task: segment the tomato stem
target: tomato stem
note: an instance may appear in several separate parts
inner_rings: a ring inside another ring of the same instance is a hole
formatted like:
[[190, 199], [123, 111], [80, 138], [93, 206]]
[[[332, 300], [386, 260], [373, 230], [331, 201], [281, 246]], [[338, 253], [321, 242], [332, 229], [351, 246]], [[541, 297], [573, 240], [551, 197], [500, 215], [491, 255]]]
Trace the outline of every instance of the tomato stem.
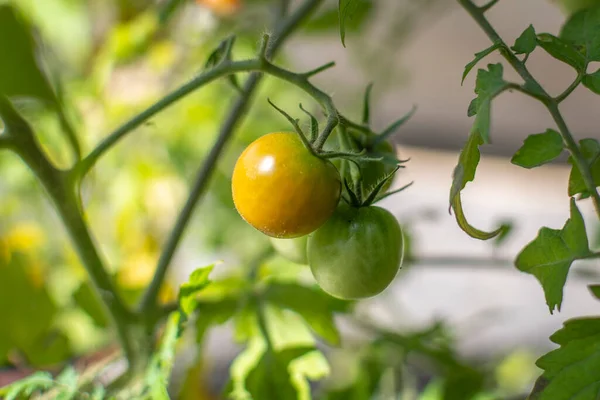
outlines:
[[[547, 92], [532, 75], [525, 65], [505, 43], [483, 14], [498, 1], [493, 0], [485, 6], [479, 7], [470, 0], [457, 0], [486, 34], [493, 43], [499, 43], [500, 52], [502, 55], [521, 77], [525, 81], [525, 85], [512, 85], [511, 87], [527, 94], [539, 100], [548, 110], [557, 125], [565, 147], [570, 153], [583, 178], [585, 185], [591, 196], [598, 218], [600, 218], [600, 197], [591, 170], [590, 165], [583, 155], [578, 145], [568, 127], [559, 109], [559, 105], [580, 83], [582, 78], [578, 77], [563, 93], [556, 98], [551, 97]], [[579, 71], [580, 75], [586, 71]]]

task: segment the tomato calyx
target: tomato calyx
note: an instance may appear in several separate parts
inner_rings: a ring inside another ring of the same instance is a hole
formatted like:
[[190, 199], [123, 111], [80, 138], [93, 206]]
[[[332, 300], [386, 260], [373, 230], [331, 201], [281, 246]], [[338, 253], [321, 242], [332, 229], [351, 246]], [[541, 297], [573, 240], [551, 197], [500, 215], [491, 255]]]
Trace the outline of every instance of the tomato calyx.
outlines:
[[385, 193], [384, 188], [387, 182], [394, 178], [396, 172], [402, 167], [398, 165], [394, 170], [385, 176], [371, 188], [364, 193], [360, 182], [352, 184], [348, 179], [344, 179], [344, 185], [348, 196], [342, 195], [342, 198], [347, 204], [356, 208], [363, 207], [367, 207], [389, 196], [400, 192], [411, 186], [413, 182], [406, 185], [399, 189], [389, 193]]

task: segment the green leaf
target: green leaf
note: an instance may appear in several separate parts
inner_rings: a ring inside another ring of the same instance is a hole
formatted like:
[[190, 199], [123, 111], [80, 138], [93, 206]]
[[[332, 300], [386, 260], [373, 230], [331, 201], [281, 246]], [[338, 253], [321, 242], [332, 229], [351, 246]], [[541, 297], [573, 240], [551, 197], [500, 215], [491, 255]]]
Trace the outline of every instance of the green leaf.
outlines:
[[202, 343], [206, 332], [211, 326], [223, 324], [233, 317], [238, 309], [240, 302], [238, 298], [225, 298], [221, 300], [213, 302], [199, 302], [196, 308], [198, 315], [196, 322], [196, 339], [198, 343]]
[[536, 400], [597, 400], [600, 395], [600, 318], [582, 318], [569, 320], [564, 323], [564, 327], [551, 336], [551, 340], [561, 346], [557, 349], [552, 351], [541, 357], [535, 364], [545, 371], [538, 381], [530, 398]]
[[600, 300], [600, 285], [596, 285], [589, 285], [588, 287], [590, 291], [594, 297]]
[[36, 45], [33, 37], [32, 28], [11, 4], [0, 4], [0, 95], [33, 97], [55, 104], [56, 100], [54, 93], [45, 75], [40, 68], [36, 55]]
[[[12, 255], [10, 263], [5, 265], [0, 259], [0, 319], [3, 327], [0, 334], [0, 349], [19, 350], [25, 354], [29, 362], [35, 365], [42, 365], [53, 364], [64, 360], [69, 354], [69, 350], [64, 341], [64, 337], [56, 332], [53, 325], [58, 308], [39, 279], [43, 279], [42, 271], [34, 271], [35, 268], [25, 256], [17, 253]], [[4, 359], [4, 354], [0, 354], [0, 359]]]
[[503, 78], [503, 68], [502, 64], [489, 64], [487, 70], [479, 69], [477, 76], [475, 92], [478, 96], [475, 121], [470, 134], [478, 133], [484, 143], [489, 143], [489, 138], [491, 110], [491, 102], [493, 98], [508, 87], [508, 83]]
[[74, 399], [77, 392], [77, 385], [79, 376], [76, 370], [72, 367], [68, 365], [60, 374], [56, 379], [56, 381], [60, 389], [60, 393], [54, 398], [57, 400], [69, 400]]
[[543, 287], [547, 303], [552, 314], [555, 308], [560, 311], [563, 297], [563, 290], [571, 264], [575, 261], [590, 255], [588, 240], [583, 218], [572, 197], [570, 205], [570, 218], [561, 230], [556, 230], [545, 227], [540, 230], [537, 237], [522, 250], [515, 262], [516, 267], [520, 270], [534, 275]]
[[228, 389], [230, 398], [234, 400], [257, 400], [266, 399], [289, 400], [311, 400], [311, 394], [309, 380], [318, 381], [329, 374], [329, 366], [322, 353], [312, 347], [293, 347], [271, 353], [264, 342], [260, 337], [256, 337], [250, 341], [247, 348], [234, 360], [230, 370], [231, 380]]
[[478, 98], [474, 98], [470, 103], [468, 107], [467, 116], [470, 117], [474, 116], [477, 114], [478, 104]]
[[476, 65], [478, 62], [494, 51], [500, 47], [501, 42], [496, 42], [486, 49], [482, 51], [475, 54], [474, 60], [468, 63], [465, 67], [462, 77], [461, 84], [462, 84], [470, 72]]
[[[580, 146], [581, 152], [590, 167], [593, 180], [596, 186], [600, 186], [600, 143], [595, 139], [584, 139], [579, 142]], [[568, 192], [569, 196], [573, 196], [577, 194], [581, 194], [581, 198], [588, 198], [590, 195], [579, 169], [571, 156], [568, 161], [572, 164], [571, 172], [569, 177]]]
[[600, 7], [596, 6], [584, 10], [575, 14], [566, 22], [561, 31], [560, 38], [574, 47], [581, 55], [587, 63], [594, 61], [600, 61]]
[[502, 225], [497, 229], [493, 231], [489, 232], [483, 231], [476, 228], [469, 224], [464, 213], [461, 200], [460, 193], [452, 200], [451, 206], [455, 214], [456, 221], [461, 229], [470, 236], [477, 239], [482, 240], [488, 240], [496, 237], [503, 234], [509, 227]]
[[472, 399], [480, 392], [483, 387], [485, 377], [481, 372], [467, 366], [460, 365], [450, 369], [443, 388], [443, 400], [467, 400]]
[[584, 71], [587, 64], [585, 56], [581, 52], [577, 50], [571, 42], [565, 41], [555, 36], [548, 33], [544, 33], [537, 36], [537, 44], [541, 47], [549, 54], [556, 59], [568, 64], [575, 68], [577, 71]]
[[[247, 347], [234, 361], [230, 370], [231, 380], [228, 386], [229, 397], [236, 400], [256, 399], [307, 400], [311, 399], [309, 380], [318, 380], [329, 374], [329, 367], [322, 354], [315, 349], [315, 342], [302, 319], [295, 313], [268, 303], [253, 301], [247, 309], [243, 324], [247, 333]], [[263, 335], [263, 330], [258, 328], [257, 311], [258, 306], [263, 307], [265, 326], [272, 347], [268, 347], [267, 341]]]
[[209, 275], [214, 267], [214, 264], [210, 266], [196, 269], [190, 276], [189, 281], [181, 285], [179, 295], [179, 306], [185, 317], [193, 312], [197, 302], [196, 297], [200, 291], [201, 291], [210, 284]]
[[595, 72], [591, 74], [588, 74], [584, 75], [582, 82], [584, 86], [591, 90], [592, 91], [597, 94], [600, 94], [600, 69]]
[[174, 312], [169, 316], [161, 342], [158, 351], [153, 355], [145, 375], [144, 380], [146, 387], [146, 391], [152, 400], [169, 400], [170, 398], [167, 389], [175, 355], [175, 348], [178, 340], [181, 335], [181, 316], [179, 312]]
[[528, 136], [523, 145], [515, 154], [510, 161], [514, 164], [526, 168], [533, 168], [547, 163], [558, 157], [562, 152], [564, 148], [561, 135], [556, 131], [552, 129], [548, 129], [545, 133], [535, 134]]
[[20, 398], [19, 396], [29, 396], [38, 391], [46, 390], [54, 386], [55, 383], [50, 373], [39, 371], [30, 375], [7, 386], [0, 388], [0, 395], [5, 396], [5, 400], [14, 400]]
[[453, 172], [453, 180], [450, 195], [450, 204], [455, 214], [457, 222], [463, 231], [472, 237], [482, 240], [487, 240], [499, 235], [504, 231], [505, 227], [501, 227], [491, 232], [482, 231], [469, 224], [463, 212], [460, 193], [465, 187], [467, 183], [474, 180], [475, 174], [480, 158], [479, 146], [485, 143], [489, 143], [489, 135], [491, 120], [491, 100], [510, 86], [503, 78], [503, 68], [501, 64], [490, 64], [487, 71], [482, 69], [478, 71], [475, 91], [478, 97], [470, 103], [468, 112], [469, 116], [476, 115], [468, 140], [460, 154], [458, 163]]
[[476, 169], [480, 160], [480, 155], [479, 146], [483, 143], [481, 137], [476, 131], [470, 134], [467, 142], [460, 153], [459, 161], [453, 172], [453, 181], [450, 196], [450, 202], [452, 202], [460, 193], [465, 187], [467, 183], [474, 180]]
[[283, 308], [292, 310], [302, 316], [315, 332], [334, 345], [338, 345], [340, 341], [340, 337], [334, 321], [334, 312], [347, 312], [350, 308], [352, 303], [340, 300], [328, 295], [317, 287], [310, 288], [293, 283], [284, 283], [274, 282], [269, 284], [265, 297], [271, 303]]
[[512, 49], [516, 54], [529, 54], [533, 52], [537, 46], [537, 38], [535, 30], [533, 26], [529, 25], [517, 39]]
[[196, 296], [197, 303], [195, 309], [197, 313], [196, 324], [196, 339], [198, 343], [201, 343], [207, 330], [214, 325], [223, 324], [235, 315], [242, 308], [245, 297], [250, 289], [248, 281], [238, 277], [230, 277], [212, 282], [200, 292]]
[[[336, 30], [340, 31], [339, 26], [340, 16], [338, 3], [333, 7], [328, 7], [321, 13], [320, 13], [301, 26], [303, 30], [310, 33], [321, 33]], [[344, 27], [345, 33], [352, 32], [357, 32], [361, 30], [371, 15], [374, 8], [371, 1], [361, 0], [359, 5], [350, 18], [345, 20]]]
[[369, 1], [361, 0], [339, 0], [338, 6], [340, 37], [343, 45], [345, 48], [345, 38], [348, 24], [356, 18], [362, 20], [370, 10], [371, 5]]

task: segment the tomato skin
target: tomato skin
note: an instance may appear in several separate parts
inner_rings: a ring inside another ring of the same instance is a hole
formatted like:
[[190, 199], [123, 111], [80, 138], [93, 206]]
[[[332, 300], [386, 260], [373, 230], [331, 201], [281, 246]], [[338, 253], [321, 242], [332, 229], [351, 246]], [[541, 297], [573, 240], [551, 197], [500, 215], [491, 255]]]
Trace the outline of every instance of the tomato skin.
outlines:
[[303, 265], [308, 265], [307, 250], [307, 245], [308, 235], [296, 238], [286, 239], [271, 238], [271, 243], [278, 254], [290, 261]]
[[343, 299], [356, 299], [370, 297], [381, 293], [395, 278], [402, 261], [403, 239], [400, 226], [395, 217], [387, 210], [374, 206], [355, 208], [341, 204], [332, 217], [319, 229], [308, 238], [308, 260], [314, 277], [323, 290], [333, 296]]
[[306, 149], [296, 133], [284, 132], [276, 132], [262, 136], [247, 147], [237, 161], [233, 172], [232, 185], [233, 201], [238, 212], [249, 224], [269, 236], [279, 238], [294, 238], [309, 234], [325, 223], [334, 212], [339, 201], [341, 192], [341, 181], [337, 169], [328, 161], [315, 156]]

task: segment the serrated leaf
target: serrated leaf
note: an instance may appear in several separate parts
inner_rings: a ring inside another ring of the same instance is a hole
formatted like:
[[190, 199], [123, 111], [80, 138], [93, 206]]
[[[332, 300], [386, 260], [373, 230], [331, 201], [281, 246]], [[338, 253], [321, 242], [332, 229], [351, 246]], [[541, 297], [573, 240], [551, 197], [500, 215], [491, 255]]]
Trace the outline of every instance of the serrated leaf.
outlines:
[[543, 369], [544, 373], [536, 385], [530, 398], [538, 400], [597, 400], [600, 395], [600, 318], [582, 318], [565, 321], [563, 328], [550, 337], [555, 343], [560, 344], [560, 348], [552, 351], [543, 356], [536, 362], [537, 366]]
[[552, 129], [548, 129], [543, 133], [530, 135], [525, 139], [524, 144], [515, 154], [510, 161], [514, 164], [526, 168], [533, 168], [547, 163], [558, 157], [564, 149], [562, 138], [558, 132]]
[[[310, 400], [311, 394], [308, 379], [322, 379], [329, 371], [328, 364], [320, 353], [315, 348], [315, 342], [302, 319], [296, 313], [262, 301], [251, 302], [246, 312], [247, 347], [234, 361], [230, 370], [231, 380], [228, 386], [229, 397], [236, 400], [261, 399], [270, 399], [293, 400], [297, 399]], [[264, 330], [258, 328], [257, 307], [262, 307], [264, 319]], [[263, 336], [264, 332], [268, 333], [269, 341]]]
[[339, 24], [339, 28], [341, 41], [343, 46], [345, 47], [345, 40], [347, 28], [348, 23], [356, 18], [361, 18], [362, 20], [364, 14], [370, 10], [370, 2], [363, 0], [339, 0], [338, 4]]
[[552, 229], [545, 227], [540, 230], [537, 237], [524, 248], [517, 257], [515, 264], [519, 270], [534, 275], [543, 287], [547, 303], [552, 314], [555, 308], [560, 311], [563, 297], [563, 290], [570, 267], [574, 261], [589, 256], [590, 252], [584, 220], [572, 197], [570, 205], [570, 218], [561, 230]]
[[70, 400], [74, 398], [77, 392], [77, 385], [79, 376], [76, 370], [72, 367], [68, 366], [57, 376], [56, 381], [61, 391], [56, 395], [55, 400]]
[[209, 275], [214, 267], [214, 264], [210, 266], [196, 269], [190, 276], [189, 281], [181, 285], [179, 295], [179, 305], [181, 310], [184, 314], [186, 316], [192, 313], [197, 302], [196, 297], [200, 291], [207, 287], [210, 282]]
[[460, 154], [458, 163], [453, 172], [453, 181], [450, 196], [450, 203], [454, 200], [465, 187], [467, 183], [474, 180], [476, 169], [480, 160], [480, 155], [479, 146], [483, 143], [480, 135], [476, 132], [470, 135]]
[[144, 378], [144, 382], [147, 388], [145, 392], [149, 394], [150, 398], [154, 400], [169, 400], [170, 398], [167, 389], [169, 380], [173, 366], [176, 345], [181, 333], [181, 315], [177, 312], [173, 312], [168, 318], [158, 351], [152, 357]]
[[313, 350], [296, 358], [288, 364], [288, 369], [292, 386], [297, 390], [299, 400], [311, 400], [311, 392], [310, 381], [317, 381], [328, 376], [330, 372], [329, 364], [323, 354], [317, 350]]
[[234, 400], [259, 400], [266, 399], [289, 400], [308, 400], [312, 398], [308, 379], [315, 380], [321, 379], [329, 373], [328, 364], [320, 352], [312, 347], [295, 347], [273, 352], [269, 352], [265, 343], [260, 337], [254, 337], [248, 346], [234, 361], [231, 367], [231, 380], [229, 384], [228, 397]]
[[[593, 180], [596, 186], [600, 186], [600, 143], [595, 139], [584, 139], [579, 142], [581, 152], [590, 168]], [[581, 198], [589, 197], [590, 195], [579, 169], [571, 156], [568, 161], [572, 164], [572, 166], [569, 178], [568, 191], [569, 196], [573, 196], [577, 194], [581, 194]]]
[[51, 388], [55, 383], [50, 373], [46, 372], [38, 371], [26, 377], [1, 388], [0, 389], [0, 395], [4, 395], [6, 400], [16, 400], [20, 395], [25, 396], [31, 396], [34, 392]]
[[476, 117], [470, 134], [477, 132], [481, 137], [483, 143], [489, 143], [489, 135], [491, 119], [491, 101], [497, 94], [506, 89], [508, 84], [503, 78], [503, 68], [502, 64], [489, 64], [487, 70], [479, 69], [477, 76], [475, 92], [478, 96]]
[[537, 36], [534, 27], [530, 24], [516, 40], [514, 45], [511, 49], [517, 54], [529, 54], [533, 52], [537, 46]]
[[334, 322], [334, 312], [347, 312], [352, 303], [339, 300], [328, 295], [316, 287], [311, 288], [293, 283], [283, 283], [273, 282], [269, 286], [265, 294], [266, 299], [270, 302], [280, 307], [292, 310], [302, 316], [315, 332], [331, 343], [336, 345], [339, 344], [340, 338], [339, 333]]
[[537, 44], [541, 47], [550, 55], [554, 58], [570, 65], [579, 71], [584, 70], [587, 64], [585, 56], [581, 52], [577, 50], [572, 43], [563, 40], [549, 33], [545, 33], [537, 35]]
[[591, 90], [592, 91], [597, 94], [600, 94], [600, 69], [595, 72], [591, 74], [588, 74], [584, 75], [582, 82], [584, 86]]
[[0, 4], [0, 60], [0, 95], [34, 97], [55, 104], [56, 97], [45, 75], [42, 71], [36, 57], [36, 45], [33, 37], [32, 28], [11, 4]]
[[488, 55], [500, 47], [501, 43], [497, 42], [492, 45], [486, 49], [482, 51], [475, 54], [475, 59], [470, 62], [466, 65], [462, 77], [461, 84], [462, 84], [470, 72], [476, 65], [480, 61]]
[[587, 63], [594, 61], [600, 61], [600, 7], [597, 6], [586, 9], [580, 12], [573, 14], [563, 27], [560, 34], [560, 38], [574, 47], [580, 53]]

